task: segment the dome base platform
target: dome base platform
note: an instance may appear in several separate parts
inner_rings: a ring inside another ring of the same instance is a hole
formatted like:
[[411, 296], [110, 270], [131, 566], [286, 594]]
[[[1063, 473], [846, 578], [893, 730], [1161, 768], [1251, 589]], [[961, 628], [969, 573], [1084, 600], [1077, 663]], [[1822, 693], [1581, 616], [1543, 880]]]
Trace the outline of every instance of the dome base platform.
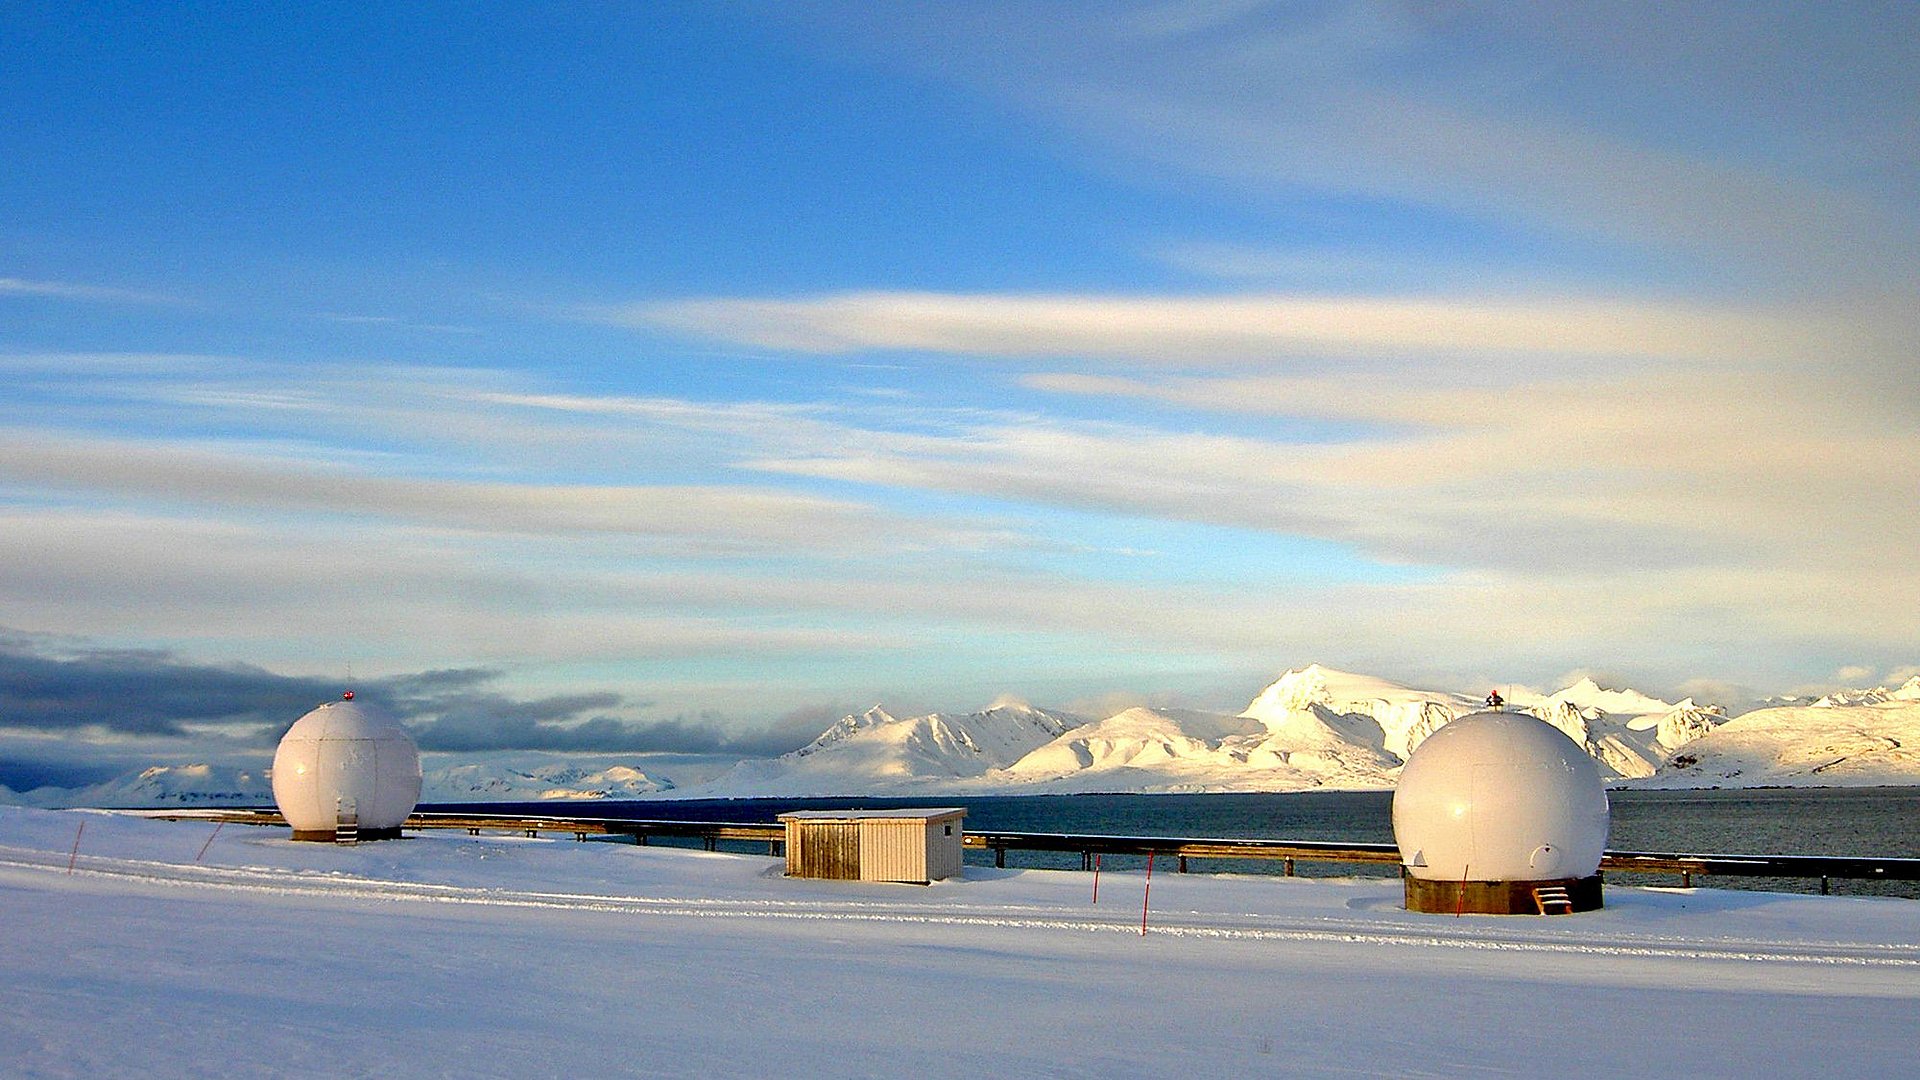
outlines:
[[[1447, 881], [1405, 877], [1405, 906], [1408, 911], [1441, 914], [1469, 913], [1482, 914], [1545, 914], [1535, 890], [1565, 889], [1565, 898], [1574, 913], [1603, 908], [1602, 878], [1597, 874], [1588, 877], [1535, 881]], [[1555, 906], [1550, 903], [1546, 909], [1558, 914], [1569, 910], [1566, 903]]]
[[[379, 829], [362, 828], [358, 830], [358, 840], [362, 842], [377, 840], [396, 840], [402, 838], [402, 827], [395, 827]], [[298, 841], [335, 843], [337, 839], [335, 830], [294, 830], [291, 839]]]

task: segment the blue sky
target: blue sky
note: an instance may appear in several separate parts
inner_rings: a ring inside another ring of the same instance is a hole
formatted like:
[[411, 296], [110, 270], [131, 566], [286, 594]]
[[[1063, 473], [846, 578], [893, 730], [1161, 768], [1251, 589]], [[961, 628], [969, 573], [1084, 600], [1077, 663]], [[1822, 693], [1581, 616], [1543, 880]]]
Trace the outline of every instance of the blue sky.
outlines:
[[[13, 686], [0, 719], [20, 740], [256, 739], [287, 693], [356, 676], [430, 723], [466, 723], [524, 747], [594, 720], [609, 749], [766, 747], [845, 707], [972, 708], [1006, 692], [1083, 709], [1143, 701], [1237, 707], [1278, 671], [1316, 661], [1452, 689], [1595, 674], [1656, 692], [1726, 697], [1905, 676], [1920, 659], [1916, 261], [1920, 253], [1920, 16], [1905, 6], [1219, 4], [268, 6], [10, 7], [0, 18], [0, 501], [0, 630]], [[282, 696], [139, 720], [85, 691], [106, 671], [185, 683], [237, 672]], [[413, 692], [424, 673], [453, 671], [460, 691]]]

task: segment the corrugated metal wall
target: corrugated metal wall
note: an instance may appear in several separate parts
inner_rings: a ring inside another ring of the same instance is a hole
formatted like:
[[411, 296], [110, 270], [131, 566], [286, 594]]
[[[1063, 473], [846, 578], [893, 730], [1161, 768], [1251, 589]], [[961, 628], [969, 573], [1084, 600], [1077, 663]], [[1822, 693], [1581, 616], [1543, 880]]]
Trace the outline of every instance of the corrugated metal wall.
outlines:
[[928, 882], [925, 822], [914, 819], [866, 819], [859, 822], [861, 851], [860, 880], [895, 882]]
[[860, 825], [850, 822], [788, 820], [786, 824], [786, 855], [788, 876], [837, 880], [862, 880], [862, 842]]
[[958, 876], [962, 873], [963, 850], [963, 831], [962, 820], [947, 822], [929, 822], [926, 826], [925, 843], [928, 881]]

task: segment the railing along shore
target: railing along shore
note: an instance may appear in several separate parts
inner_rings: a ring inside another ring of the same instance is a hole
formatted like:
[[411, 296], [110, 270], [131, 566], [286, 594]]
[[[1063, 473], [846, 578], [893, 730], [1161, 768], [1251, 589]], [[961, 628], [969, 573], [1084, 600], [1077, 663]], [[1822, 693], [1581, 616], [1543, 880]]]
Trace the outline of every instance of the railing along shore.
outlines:
[[[1396, 845], [1236, 838], [1195, 838], [1016, 832], [986, 830], [965, 832], [965, 847], [993, 851], [995, 867], [1005, 867], [1008, 850], [1080, 854], [1082, 869], [1092, 870], [1097, 855], [1149, 856], [1176, 861], [1176, 870], [1188, 873], [1190, 860], [1256, 859], [1281, 861], [1283, 874], [1293, 876], [1298, 862], [1399, 864], [1400, 854]], [[1685, 887], [1698, 877], [1769, 877], [1820, 881], [1820, 893], [1829, 894], [1833, 880], [1920, 881], [1920, 858], [1790, 855], [1703, 854], [1609, 850], [1600, 863], [1603, 872], [1678, 876]], [[466, 829], [469, 833], [510, 832], [536, 837], [543, 833], [570, 834], [583, 841], [592, 836], [631, 837], [638, 845], [656, 838], [697, 839], [710, 852], [721, 842], [766, 843], [768, 854], [778, 854], [786, 836], [781, 824], [740, 823], [507, 814], [421, 812], [410, 815], [403, 829]], [[166, 820], [196, 820], [272, 826], [287, 824], [276, 810], [136, 811], [139, 815]]]

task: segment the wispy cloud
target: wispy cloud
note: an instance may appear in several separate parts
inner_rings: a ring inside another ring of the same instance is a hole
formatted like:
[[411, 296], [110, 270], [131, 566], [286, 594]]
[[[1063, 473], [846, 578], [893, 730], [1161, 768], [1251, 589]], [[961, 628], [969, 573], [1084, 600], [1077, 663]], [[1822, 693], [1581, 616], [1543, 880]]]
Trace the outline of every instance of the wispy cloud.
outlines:
[[[876, 485], [972, 492], [1060, 507], [1310, 537], [1350, 546], [1381, 562], [1421, 564], [1441, 573], [1406, 610], [1455, 610], [1471, 625], [1540, 643], [1573, 629], [1630, 650], [1629, 641], [1752, 632], [1774, 641], [1852, 640], [1890, 651], [1920, 626], [1911, 606], [1920, 582], [1902, 554], [1920, 545], [1920, 524], [1902, 509], [1906, 492], [1920, 489], [1920, 431], [1900, 403], [1792, 375], [1694, 373], [1483, 386], [1425, 386], [1377, 377], [1140, 380], [1063, 374], [1032, 378], [1031, 385], [1060, 392], [1118, 394], [1240, 414], [1363, 421], [1338, 440], [1303, 443], [1271, 438], [1182, 433], [1129, 424], [1039, 422], [872, 440], [856, 454], [761, 461], [762, 467]], [[1351, 590], [1381, 600], [1402, 587], [1382, 585]]]
[[180, 302], [177, 298], [157, 293], [76, 283], [30, 280], [13, 277], [0, 277], [0, 296], [18, 296], [105, 303], [151, 304], [175, 304]]
[[[868, 442], [859, 453], [761, 461], [761, 467], [877, 484], [925, 485], [1324, 537], [1362, 545], [1383, 557], [1445, 566], [1584, 563], [1618, 569], [1693, 560], [1767, 565], [1845, 563], [1867, 573], [1902, 545], [1920, 540], [1910, 520], [1896, 514], [1861, 522], [1861, 508], [1889, 506], [1920, 482], [1920, 433], [1896, 403], [1849, 396], [1802, 377], [1698, 373], [1482, 386], [1421, 386], [1386, 377], [1187, 379], [1160, 381], [1072, 375], [1032, 376], [1030, 385], [1061, 392], [1123, 395], [1218, 411], [1365, 422], [1338, 441], [1310, 442], [1059, 422], [973, 428], [950, 437], [897, 435]], [[1502, 517], [1508, 542], [1474, 551], [1490, 510]]]
[[[1104, 6], [1098, 13], [1008, 8], [962, 12], [932, 8], [880, 17], [850, 6], [800, 27], [825, 49], [945, 82], [994, 101], [1080, 149], [1085, 164], [1171, 186], [1201, 178], [1251, 201], [1284, 208], [1308, 194], [1429, 209], [1521, 231], [1694, 256], [1721, 281], [1796, 281], [1825, 290], [1910, 276], [1917, 223], [1898, 195], [1910, 196], [1911, 154], [1864, 154], [1861, 139], [1884, 145], [1912, 130], [1912, 14], [1850, 17], [1845, 47], [1816, 46], [1828, 20], [1734, 10], [1611, 9], [1603, 16], [1526, 4], [1433, 7], [1338, 3], [1311, 8], [1227, 5], [1195, 20], [1153, 4]], [[1855, 39], [1870, 35], [1886, 42], [1866, 57]]]
[[420, 331], [436, 334], [473, 336], [485, 333], [480, 327], [466, 325], [416, 321], [388, 315], [363, 314], [335, 312], [321, 312], [313, 317], [328, 322], [350, 326], [377, 327], [389, 327]]
[[[1706, 360], [1475, 380], [1409, 366], [1286, 377], [1261, 368], [1036, 373], [1022, 377], [1029, 392], [1126, 406], [1125, 420], [872, 402], [787, 404], [590, 394], [480, 373], [391, 371], [377, 393], [351, 373], [199, 368], [177, 384], [134, 373], [151, 407], [165, 413], [190, 397], [215, 425], [228, 415], [274, 424], [272, 439], [112, 436], [14, 425], [0, 460], [13, 505], [0, 518], [0, 600], [16, 623], [64, 633], [181, 642], [294, 671], [377, 655], [383, 675], [459, 657], [511, 669], [516, 686], [605, 670], [614, 686], [668, 666], [676, 707], [756, 708], [770, 679], [815, 701], [873, 687], [988, 682], [1078, 694], [1118, 685], [1162, 690], [1147, 672], [1245, 667], [1314, 658], [1410, 676], [1410, 655], [1455, 672], [1606, 656], [1680, 664], [1691, 641], [1738, 651], [1741, 669], [1712, 654], [1671, 679], [1707, 674], [1757, 682], [1808, 640], [1891, 668], [1920, 629], [1903, 552], [1920, 545], [1907, 516], [1878, 512], [1920, 484], [1910, 414], [1858, 385], [1817, 382], [1785, 364], [1753, 368]], [[686, 485], [620, 482], [668, 460], [730, 479]], [[1296, 540], [1343, 553], [1337, 570], [1289, 570]], [[1103, 569], [1074, 555], [1094, 543], [1158, 552]], [[1271, 567], [1214, 566], [1214, 553], [1266, 544]], [[1305, 442], [1284, 421], [1304, 418], [1340, 426]], [[91, 394], [114, 400], [116, 379], [85, 375]], [[406, 442], [393, 452], [362, 442], [369, 431]], [[250, 398], [271, 391], [291, 406], [263, 411]]]
[[1538, 268], [1514, 265], [1511, 259], [1496, 263], [1487, 257], [1455, 252], [1445, 254], [1396, 251], [1373, 245], [1276, 247], [1237, 243], [1185, 241], [1147, 253], [1173, 267], [1239, 287], [1344, 289], [1389, 287], [1411, 293], [1423, 290], [1472, 288], [1485, 290], [1494, 282], [1506, 293], [1521, 295], [1527, 272]]
[[745, 425], [790, 424], [830, 414], [834, 410], [822, 404], [730, 403], [702, 403], [679, 398], [536, 393], [480, 392], [470, 395], [474, 401], [511, 407], [595, 416], [627, 417], [671, 423], [679, 426], [734, 429]]
[[1172, 366], [1265, 363], [1306, 357], [1442, 353], [1721, 361], [1803, 355], [1814, 348], [1859, 352], [1854, 332], [1837, 317], [1627, 299], [1582, 298], [1247, 295], [1190, 297], [863, 292], [794, 299], [713, 298], [633, 305], [605, 312], [609, 320], [806, 353], [832, 354], [871, 350], [903, 350], [982, 357], [1080, 357]]
[[776, 546], [789, 551], [798, 537], [855, 538], [873, 531], [873, 511], [854, 503], [748, 487], [609, 486], [484, 483], [396, 476], [268, 459], [246, 452], [125, 440], [81, 440], [13, 430], [0, 432], [0, 476], [13, 482], [147, 500], [255, 509], [291, 514], [317, 513], [368, 516], [483, 532], [610, 535], [671, 540], [699, 545], [714, 552]]

